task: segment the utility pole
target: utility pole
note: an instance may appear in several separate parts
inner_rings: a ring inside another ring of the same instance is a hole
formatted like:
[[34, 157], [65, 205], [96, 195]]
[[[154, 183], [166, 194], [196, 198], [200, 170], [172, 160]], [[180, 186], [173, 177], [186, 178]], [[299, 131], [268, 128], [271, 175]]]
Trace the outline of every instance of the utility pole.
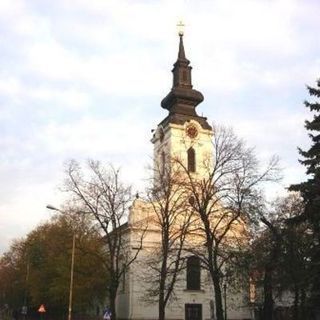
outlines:
[[227, 320], [227, 283], [225, 282], [223, 286], [224, 292], [224, 316], [225, 320]]
[[27, 310], [27, 304], [28, 286], [29, 273], [30, 267], [30, 262], [29, 255], [27, 255], [26, 273], [25, 282], [25, 287], [24, 298], [23, 305], [21, 311], [22, 316], [23, 314], [23, 319], [26, 320]]
[[69, 297], [68, 317], [68, 320], [71, 320], [72, 316], [72, 303], [73, 285], [74, 265], [75, 247], [75, 231], [73, 234], [72, 252], [71, 267], [70, 280]]
[[[75, 243], [76, 237], [75, 230], [73, 230], [72, 252], [71, 260], [70, 277], [69, 297], [68, 314], [68, 320], [72, 320], [72, 308], [73, 290], [73, 285], [74, 271], [74, 267], [75, 247]], [[57, 211], [63, 214], [64, 213], [62, 210], [55, 207], [51, 205], [47, 205], [46, 207], [47, 209]]]

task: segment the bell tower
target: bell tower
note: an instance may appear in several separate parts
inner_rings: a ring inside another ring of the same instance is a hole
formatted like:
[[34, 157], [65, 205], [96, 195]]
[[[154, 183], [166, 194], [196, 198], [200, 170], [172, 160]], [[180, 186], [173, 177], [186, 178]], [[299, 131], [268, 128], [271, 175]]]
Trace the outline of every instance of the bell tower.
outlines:
[[[161, 102], [161, 107], [169, 111], [168, 115], [158, 124], [151, 141], [154, 145], [154, 164], [156, 175], [164, 171], [165, 166], [169, 165], [173, 159], [179, 159], [188, 170], [190, 172], [200, 177], [206, 174], [212, 165], [212, 137], [213, 133], [212, 128], [208, 123], [206, 117], [199, 116], [196, 111], [196, 107], [204, 100], [202, 93], [194, 89], [192, 83], [192, 68], [190, 65], [190, 61], [186, 58], [183, 40], [183, 33], [179, 31], [179, 45], [177, 61], [174, 63], [172, 71], [173, 75], [173, 84], [171, 90]], [[158, 176], [155, 176], [156, 181]]]

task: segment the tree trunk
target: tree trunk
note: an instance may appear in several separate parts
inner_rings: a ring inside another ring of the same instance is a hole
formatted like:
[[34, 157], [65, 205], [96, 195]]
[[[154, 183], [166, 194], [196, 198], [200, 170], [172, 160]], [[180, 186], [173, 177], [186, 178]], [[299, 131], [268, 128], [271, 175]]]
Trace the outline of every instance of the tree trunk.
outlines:
[[[312, 282], [310, 296], [310, 301], [311, 307], [314, 311], [314, 313], [318, 315], [320, 311], [320, 267], [319, 269], [320, 263], [320, 245], [318, 244], [314, 246], [313, 252], [314, 250], [313, 255], [311, 258], [311, 270]], [[320, 235], [317, 240], [320, 241]], [[316, 231], [319, 232], [319, 230]]]
[[298, 320], [300, 319], [299, 314], [299, 293], [300, 291], [297, 285], [294, 285], [294, 299], [293, 310], [292, 319], [294, 320]]
[[169, 242], [168, 229], [165, 229], [162, 241], [163, 258], [161, 266], [160, 280], [159, 287], [159, 295], [158, 310], [159, 320], [164, 320], [165, 318], [165, 311], [166, 307], [165, 296], [165, 286], [167, 278], [168, 266], [167, 267], [168, 253], [168, 244]]
[[216, 315], [216, 319], [219, 320], [224, 320], [224, 316], [222, 300], [222, 294], [220, 284], [220, 277], [215, 272], [212, 277], [214, 287], [215, 299]]
[[306, 318], [305, 314], [306, 315], [307, 314], [307, 317], [309, 316], [309, 310], [306, 314], [305, 304], [306, 298], [306, 293], [304, 288], [302, 289], [301, 290], [301, 294], [299, 310], [299, 320], [301, 320], [305, 318]]
[[117, 290], [113, 289], [115, 288], [110, 288], [109, 293], [110, 303], [111, 319], [111, 320], [115, 320], [117, 319], [116, 310], [116, 296]]
[[159, 320], [164, 320], [165, 318], [165, 304], [164, 297], [165, 293], [164, 290], [165, 276], [166, 275], [162, 274], [160, 276], [159, 294], [158, 310]]
[[273, 318], [273, 294], [272, 275], [273, 268], [270, 264], [272, 263], [268, 263], [265, 267], [265, 273], [263, 282], [264, 286], [264, 300], [262, 316], [262, 320], [272, 320]]
[[273, 244], [272, 245], [269, 259], [265, 265], [265, 271], [263, 283], [264, 287], [264, 301], [262, 313], [262, 320], [273, 320], [273, 308], [274, 304], [273, 297], [273, 274], [278, 262], [281, 238], [279, 233], [275, 226], [265, 218], [261, 218], [261, 220], [269, 229], [272, 235]]
[[160, 297], [159, 302], [159, 320], [165, 320], [165, 304], [164, 306], [163, 296], [162, 299]]

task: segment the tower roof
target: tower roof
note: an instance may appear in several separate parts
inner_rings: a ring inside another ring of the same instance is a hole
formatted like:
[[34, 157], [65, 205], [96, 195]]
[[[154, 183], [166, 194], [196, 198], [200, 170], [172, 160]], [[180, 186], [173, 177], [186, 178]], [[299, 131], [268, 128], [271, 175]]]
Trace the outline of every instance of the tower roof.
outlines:
[[179, 34], [180, 42], [179, 40], [179, 45], [178, 60], [185, 60], [189, 62], [186, 58], [185, 55], [185, 53], [183, 41], [183, 34]]
[[170, 91], [161, 103], [162, 108], [167, 109], [170, 114], [160, 123], [163, 125], [168, 122], [171, 123], [182, 124], [187, 121], [193, 119], [197, 120], [204, 129], [212, 129], [207, 122], [205, 117], [198, 116], [195, 109], [197, 105], [204, 100], [202, 93], [194, 89], [192, 85], [191, 70], [190, 61], [186, 58], [183, 40], [183, 34], [179, 32], [179, 48], [177, 61], [175, 63], [172, 71], [173, 75], [173, 85]]

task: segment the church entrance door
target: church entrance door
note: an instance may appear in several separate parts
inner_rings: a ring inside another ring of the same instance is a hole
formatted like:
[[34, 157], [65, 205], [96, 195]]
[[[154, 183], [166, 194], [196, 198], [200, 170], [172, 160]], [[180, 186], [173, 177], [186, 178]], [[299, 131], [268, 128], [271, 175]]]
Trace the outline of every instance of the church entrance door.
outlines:
[[185, 304], [185, 320], [202, 320], [202, 304]]

